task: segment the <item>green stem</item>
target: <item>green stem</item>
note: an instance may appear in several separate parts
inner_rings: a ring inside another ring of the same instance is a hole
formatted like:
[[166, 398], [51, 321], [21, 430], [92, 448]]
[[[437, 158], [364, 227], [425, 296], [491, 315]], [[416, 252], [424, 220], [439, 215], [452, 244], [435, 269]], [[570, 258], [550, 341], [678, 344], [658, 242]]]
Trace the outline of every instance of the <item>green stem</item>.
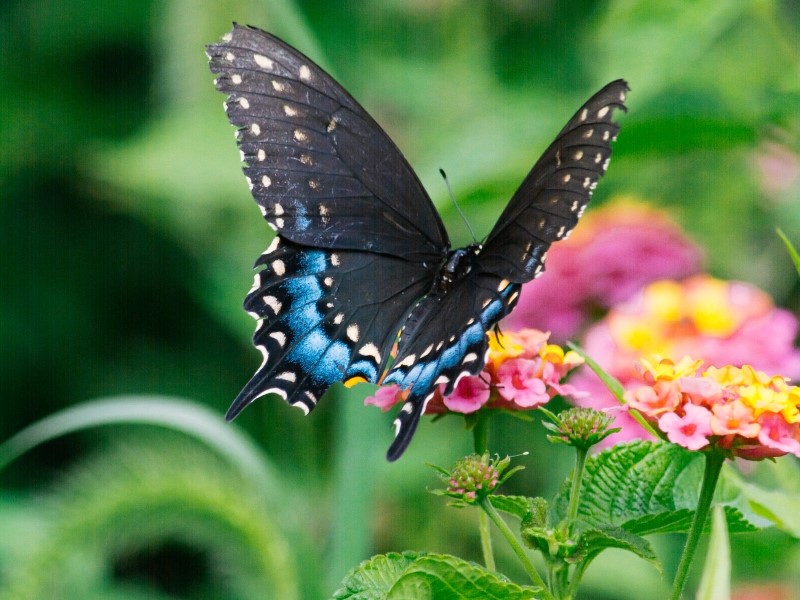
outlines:
[[479, 526], [482, 552], [486, 568], [491, 571], [496, 571], [496, 565], [493, 553], [493, 547], [488, 516], [484, 511], [479, 511]]
[[509, 527], [497, 512], [491, 503], [488, 497], [482, 497], [479, 501], [479, 505], [499, 530], [521, 562], [523, 567], [534, 584], [542, 589], [544, 598], [548, 600], [552, 600], [552, 596], [549, 592], [543, 580], [531, 562], [529, 558]]
[[488, 451], [488, 429], [489, 419], [485, 411], [478, 411], [475, 425], [473, 429], [474, 449], [475, 453], [480, 457]]
[[679, 600], [686, 582], [687, 577], [700, 537], [705, 525], [721, 470], [724, 463], [724, 453], [711, 451], [705, 454], [705, 467], [700, 495], [698, 503], [687, 539], [677, 570], [670, 600]]
[[577, 517], [580, 493], [580, 489], [588, 452], [588, 450], [583, 448], [576, 448], [576, 462], [572, 479], [568, 509], [567, 514], [567, 522], [572, 530], [572, 524]]
[[[482, 511], [479, 514], [479, 528], [481, 545], [485, 567], [492, 571], [496, 571], [496, 565], [493, 552], [493, 547], [488, 519], [486, 513]], [[488, 451], [488, 426], [489, 420], [484, 411], [479, 411], [477, 415], [477, 420], [473, 429], [474, 449], [476, 454], [481, 456]]]

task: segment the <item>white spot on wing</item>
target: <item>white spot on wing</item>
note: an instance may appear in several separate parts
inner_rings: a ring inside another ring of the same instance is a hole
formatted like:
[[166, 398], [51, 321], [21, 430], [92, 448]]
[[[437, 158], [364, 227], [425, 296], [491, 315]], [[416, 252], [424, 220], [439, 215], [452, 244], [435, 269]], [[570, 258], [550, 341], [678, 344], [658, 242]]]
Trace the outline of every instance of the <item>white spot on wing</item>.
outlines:
[[279, 374], [274, 378], [284, 380], [292, 383], [296, 382], [296, 374], [291, 371], [286, 371]]
[[301, 142], [303, 142], [307, 141], [308, 137], [305, 132], [302, 131], [298, 129], [296, 129], [293, 135], [295, 140]]
[[255, 273], [254, 278], [252, 286], [248, 293], [248, 295], [254, 292], [261, 287], [261, 280], [260, 273]]
[[279, 276], [283, 276], [286, 271], [285, 264], [281, 259], [277, 259], [270, 264], [275, 274]]
[[399, 362], [397, 366], [411, 366], [415, 363], [416, 359], [416, 355], [414, 354], [410, 354], [400, 362]]
[[280, 312], [283, 305], [280, 300], [279, 300], [274, 296], [264, 296], [264, 303], [271, 308], [276, 315]]
[[340, 257], [337, 253], [332, 253], [330, 256], [330, 261], [332, 266], [338, 267], [341, 264]]
[[275, 220], [275, 224], [276, 228], [280, 229], [284, 227], [285, 225], [284, 219], [282, 218], [278, 218], [276, 219]]
[[268, 336], [276, 340], [278, 344], [282, 347], [285, 345], [287, 339], [285, 333], [278, 331], [273, 331]]
[[352, 324], [347, 327], [347, 337], [354, 342], [358, 342], [360, 333], [358, 324]]
[[307, 80], [311, 79], [310, 78], [311, 74], [309, 67], [306, 65], [302, 65], [299, 70], [299, 75], [300, 79]]
[[268, 254], [274, 252], [278, 247], [280, 243], [280, 238], [276, 236], [272, 241], [267, 249], [264, 254]]
[[358, 353], [363, 356], [369, 357], [374, 359], [376, 363], [381, 363], [381, 357], [377, 347], [372, 343], [368, 343], [359, 349]]
[[270, 177], [266, 175], [263, 175], [261, 181], [263, 187], [267, 188], [271, 186], [272, 182]]
[[324, 285], [328, 287], [331, 287], [333, 284], [333, 278], [331, 277], [325, 277], [323, 281]]
[[267, 57], [260, 54], [254, 54], [253, 56], [254, 60], [259, 67], [266, 69], [273, 69], [273, 61]]
[[464, 363], [472, 362], [476, 360], [477, 360], [478, 356], [476, 353], [467, 353], [462, 361], [462, 365]]
[[[301, 401], [293, 403], [292, 406], [298, 408], [307, 416], [310, 412], [310, 408], [306, 404]], [[278, 391], [276, 388], [275, 393], [280, 393], [283, 397], [285, 401], [286, 398], [286, 392], [282, 390]]]
[[258, 136], [261, 134], [261, 130], [259, 125], [257, 123], [253, 123], [250, 128], [252, 134], [256, 136]]
[[275, 80], [272, 80], [271, 84], [272, 84], [273, 89], [276, 91], [281, 92], [285, 91], [285, 84]]
[[243, 97], [239, 98], [238, 102], [243, 109], [249, 109], [250, 105], [249, 101], [246, 98]]
[[264, 161], [266, 157], [266, 154], [264, 149], [259, 149], [257, 153], [257, 157], [259, 161]]
[[574, 160], [581, 160], [584, 154], [583, 151], [579, 150], [575, 152], [574, 157], [573, 155]]
[[259, 345], [255, 347], [262, 353], [263, 358], [262, 362], [258, 370], [261, 371], [267, 363], [269, 358], [269, 354], [265, 347], [262, 345]]
[[276, 216], [280, 216], [284, 214], [284, 209], [280, 203], [275, 203], [273, 211]]
[[284, 105], [283, 110], [284, 108], [284, 113], [288, 116], [292, 117], [298, 115], [297, 110], [288, 105]]
[[581, 112], [579, 117], [581, 121], [585, 121], [587, 119], [588, 115], [588, 109], [584, 108]]
[[333, 322], [335, 324], [341, 324], [344, 318], [344, 314], [343, 313], [339, 313], [334, 317]]
[[423, 351], [420, 355], [420, 358], [423, 358], [429, 354], [433, 349], [433, 344], [429, 344]]
[[608, 113], [610, 109], [610, 107], [609, 106], [605, 106], [600, 109], [599, 109], [597, 114], [598, 118], [604, 118]]
[[238, 85], [242, 83], [242, 76], [239, 74], [234, 74], [231, 76], [231, 80], [234, 85]]
[[231, 62], [233, 62], [235, 59], [235, 55], [231, 52], [227, 52], [224, 57], [226, 61]]

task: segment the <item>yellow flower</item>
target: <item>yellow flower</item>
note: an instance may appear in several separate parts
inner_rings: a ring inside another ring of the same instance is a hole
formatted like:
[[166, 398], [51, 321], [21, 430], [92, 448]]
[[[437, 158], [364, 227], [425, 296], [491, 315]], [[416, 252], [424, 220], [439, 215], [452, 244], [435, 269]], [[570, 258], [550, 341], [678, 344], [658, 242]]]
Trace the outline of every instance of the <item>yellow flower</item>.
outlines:
[[670, 381], [689, 376], [693, 376], [702, 363], [702, 360], [694, 360], [686, 356], [676, 363], [669, 359], [664, 359], [657, 355], [653, 355], [649, 359], [641, 358], [640, 362], [646, 372], [650, 374], [656, 381], [662, 380]]
[[508, 334], [492, 332], [488, 335], [489, 345], [489, 355], [488, 362], [497, 365], [508, 359], [518, 357], [524, 353], [524, 347], [516, 338], [513, 334]]

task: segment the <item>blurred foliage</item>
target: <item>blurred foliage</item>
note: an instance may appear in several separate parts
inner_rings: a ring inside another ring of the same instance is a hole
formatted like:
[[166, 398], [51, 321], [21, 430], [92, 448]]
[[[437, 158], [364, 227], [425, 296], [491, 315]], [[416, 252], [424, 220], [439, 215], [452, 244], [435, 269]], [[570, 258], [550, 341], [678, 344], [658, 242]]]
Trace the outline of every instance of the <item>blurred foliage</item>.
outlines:
[[[478, 236], [485, 234], [525, 173], [574, 109], [605, 81], [624, 76], [633, 88], [612, 165], [594, 197], [597, 204], [616, 194], [636, 195], [672, 211], [707, 252], [708, 269], [717, 276], [753, 281], [796, 312], [800, 293], [792, 263], [773, 230], [778, 223], [796, 247], [800, 242], [800, 5], [794, 0], [700, 0], [690, 3], [491, 0], [392, 0], [334, 3], [323, 0], [190, 0], [62, 3], [51, 0], [7, 0], [0, 5], [0, 366], [5, 391], [0, 416], [0, 441], [55, 411], [94, 397], [125, 393], [155, 393], [189, 397], [221, 414], [259, 361], [249, 342], [253, 321], [238, 308], [251, 280], [250, 262], [268, 245], [270, 235], [249, 197], [232, 137], [202, 51], [238, 20], [275, 32], [328, 68], [395, 138], [440, 208], [456, 245], [469, 241], [437, 173], [444, 168]], [[39, 565], [76, 553], [65, 564], [65, 581], [101, 583], [97, 597], [151, 598], [119, 564], [159, 566], [173, 560], [192, 581], [176, 592], [161, 581], [159, 593], [193, 597], [261, 597], [252, 586], [269, 575], [236, 536], [224, 536], [226, 516], [202, 508], [205, 483], [231, 511], [248, 512], [255, 536], [275, 521], [248, 489], [203, 449], [177, 444], [159, 434], [119, 451], [106, 434], [88, 431], [49, 442], [2, 471], [0, 584], [46, 585]], [[404, 461], [388, 467], [381, 459], [390, 437], [389, 417], [359, 406], [364, 389], [330, 395], [307, 420], [272, 399], [257, 403], [239, 419], [305, 502], [290, 506], [305, 533], [281, 532], [286, 546], [305, 553], [303, 534], [318, 542], [294, 568], [319, 575], [330, 593], [348, 569], [377, 551], [416, 549], [480, 559], [474, 530], [424, 490], [433, 481], [423, 462], [447, 463], [469, 450], [469, 437], [455, 418], [423, 426]], [[547, 447], [540, 426], [499, 418], [492, 448], [500, 453], [532, 450], [528, 468], [516, 483], [530, 494], [551, 495], [566, 469], [561, 451]], [[760, 577], [787, 576], [799, 548], [776, 532], [767, 565], [761, 539], [737, 538], [733, 571]], [[620, 590], [631, 569], [609, 561], [586, 575], [598, 598], [635, 598], [641, 579]], [[136, 497], [136, 484], [151, 481], [154, 488], [169, 483], [174, 502], [109, 515], [115, 497]], [[250, 560], [217, 578], [198, 566], [229, 552]], [[98, 515], [96, 522], [75, 508], [82, 506]], [[90, 450], [97, 459], [76, 467]]]

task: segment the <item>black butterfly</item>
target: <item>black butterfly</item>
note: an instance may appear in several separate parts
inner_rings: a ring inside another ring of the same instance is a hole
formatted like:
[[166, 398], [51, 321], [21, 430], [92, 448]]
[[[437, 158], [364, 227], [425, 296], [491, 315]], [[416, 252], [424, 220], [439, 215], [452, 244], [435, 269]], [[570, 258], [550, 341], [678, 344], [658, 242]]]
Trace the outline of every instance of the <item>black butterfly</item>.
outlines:
[[[234, 125], [247, 179], [254, 197], [277, 236], [255, 264], [261, 268], [243, 306], [258, 322], [253, 342], [263, 355], [263, 363], [226, 413], [229, 420], [257, 398], [273, 392], [308, 413], [331, 385], [338, 381], [398, 384], [409, 392], [395, 422], [396, 435], [386, 457], [393, 461], [403, 454], [436, 387], [445, 384], [445, 394], [451, 393], [460, 377], [479, 373], [486, 362], [488, 330], [515, 307], [521, 286], [542, 272], [546, 252], [552, 242], [565, 238], [579, 218], [608, 162], [618, 127], [612, 120], [613, 109], [624, 109], [626, 81], [616, 80], [599, 91], [575, 114], [528, 174], [484, 242], [453, 250], [440, 217], [413, 170], [385, 132], [346, 91], [310, 59], [272, 35], [254, 28], [237, 25], [218, 43], [207, 47], [216, 88], [228, 94], [225, 106], [229, 121]], [[398, 350], [394, 362], [388, 367], [395, 342]]]

